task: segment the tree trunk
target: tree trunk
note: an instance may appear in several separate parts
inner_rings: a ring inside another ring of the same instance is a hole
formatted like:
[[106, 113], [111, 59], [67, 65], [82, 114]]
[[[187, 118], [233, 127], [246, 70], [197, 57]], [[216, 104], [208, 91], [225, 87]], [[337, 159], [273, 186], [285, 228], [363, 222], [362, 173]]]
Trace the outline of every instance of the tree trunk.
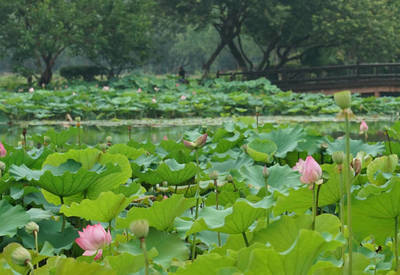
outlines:
[[248, 70], [248, 68], [245, 60], [236, 46], [233, 40], [231, 40], [228, 44], [230, 51], [233, 56], [238, 64], [239, 68], [242, 72], [247, 72]]
[[49, 84], [52, 78], [52, 64], [46, 63], [46, 67], [42, 74], [41, 75], [39, 82], [39, 86], [41, 86]]
[[225, 46], [227, 44], [225, 40], [221, 40], [221, 41], [214, 52], [213, 53], [208, 60], [203, 66], [203, 74], [202, 79], [206, 78], [208, 76], [210, 69], [211, 66], [214, 62], [217, 57]]

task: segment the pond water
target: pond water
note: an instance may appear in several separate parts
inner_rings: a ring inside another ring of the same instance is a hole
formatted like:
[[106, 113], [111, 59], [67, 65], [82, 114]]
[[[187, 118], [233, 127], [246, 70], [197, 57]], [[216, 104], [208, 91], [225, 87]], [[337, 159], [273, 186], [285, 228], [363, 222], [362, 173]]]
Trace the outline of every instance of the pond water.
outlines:
[[[185, 131], [194, 129], [200, 125], [207, 125], [208, 127], [215, 128], [226, 122], [233, 121], [229, 118], [207, 119], [200, 118], [196, 119], [158, 120], [104, 121], [90, 121], [82, 122], [82, 134], [81, 138], [82, 142], [91, 145], [105, 142], [107, 136], [113, 136], [113, 143], [126, 143], [129, 139], [128, 125], [132, 125], [131, 138], [138, 141], [150, 140], [152, 142], [159, 142], [164, 136], [176, 140], [181, 139]], [[331, 117], [262, 117], [259, 124], [268, 123], [296, 125], [300, 124], [307, 129], [323, 134], [328, 134], [335, 137], [343, 135], [344, 122], [338, 121]], [[58, 121], [48, 121], [42, 122], [33, 121], [29, 122], [21, 122], [11, 125], [0, 123], [0, 141], [4, 142], [10, 145], [17, 145], [23, 130], [21, 129], [26, 128], [28, 135], [41, 134], [45, 133], [48, 129], [53, 128], [56, 130], [63, 130], [69, 123]], [[396, 121], [390, 117], [365, 117], [351, 123], [352, 139], [360, 139], [359, 133], [359, 121], [364, 118], [367, 122], [369, 127], [369, 141], [380, 141], [385, 139], [384, 132], [385, 127], [389, 127]]]

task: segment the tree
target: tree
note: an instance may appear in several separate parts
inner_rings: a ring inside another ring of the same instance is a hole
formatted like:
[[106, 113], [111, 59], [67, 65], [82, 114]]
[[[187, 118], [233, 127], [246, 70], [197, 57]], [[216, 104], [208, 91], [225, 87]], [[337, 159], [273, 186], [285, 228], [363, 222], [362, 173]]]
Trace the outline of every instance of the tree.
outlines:
[[152, 15], [153, 2], [148, 0], [87, 0], [78, 5], [80, 10], [86, 14], [85, 19], [80, 22], [83, 35], [82, 43], [75, 45], [76, 52], [87, 56], [93, 63], [106, 69], [110, 79], [121, 74], [124, 70], [133, 68], [148, 58], [152, 48], [151, 38], [152, 28]]
[[38, 79], [38, 85], [47, 84], [51, 81], [53, 68], [57, 59], [64, 50], [72, 44], [76, 42], [79, 35], [76, 23], [79, 19], [81, 15], [77, 9], [74, 1], [60, 0], [42, 0], [38, 1], [22, 0], [0, 0], [0, 15], [1, 19], [0, 30], [0, 44], [11, 53], [14, 70], [30, 78], [34, 77]]

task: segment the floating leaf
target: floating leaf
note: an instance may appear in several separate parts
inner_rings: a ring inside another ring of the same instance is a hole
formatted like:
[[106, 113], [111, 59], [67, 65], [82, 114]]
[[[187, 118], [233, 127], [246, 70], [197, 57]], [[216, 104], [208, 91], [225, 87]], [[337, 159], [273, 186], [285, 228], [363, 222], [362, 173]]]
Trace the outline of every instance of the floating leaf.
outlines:
[[6, 200], [0, 200], [0, 222], [0, 236], [6, 236], [13, 237], [17, 233], [17, 229], [23, 227], [30, 221], [30, 217], [22, 206], [19, 205], [15, 206], [10, 205]]
[[197, 172], [197, 167], [195, 163], [180, 164], [174, 159], [168, 159], [159, 165], [156, 171], [160, 178], [165, 181], [170, 185], [179, 185], [194, 177]]
[[378, 185], [382, 185], [386, 183], [387, 181], [387, 177], [383, 174], [385, 173], [392, 174], [395, 170], [398, 163], [398, 156], [394, 154], [393, 155], [385, 156], [374, 159], [368, 166], [367, 168], [367, 172], [368, 180], [372, 183]]
[[273, 159], [274, 154], [277, 150], [277, 146], [276, 145], [273, 141], [266, 139], [255, 139], [247, 145], [247, 149], [246, 150], [249, 155], [256, 161], [264, 162], [266, 163], [270, 163]]

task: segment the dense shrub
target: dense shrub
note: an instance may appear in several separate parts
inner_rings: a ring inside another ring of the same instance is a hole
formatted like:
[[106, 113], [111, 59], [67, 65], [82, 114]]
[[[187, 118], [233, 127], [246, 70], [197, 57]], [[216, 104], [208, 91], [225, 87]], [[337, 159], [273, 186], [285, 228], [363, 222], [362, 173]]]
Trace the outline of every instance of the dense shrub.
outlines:
[[102, 76], [106, 74], [105, 69], [102, 67], [89, 65], [87, 66], [73, 66], [63, 67], [60, 71], [60, 75], [69, 80], [71, 80], [81, 78], [86, 81], [93, 81], [96, 76]]

